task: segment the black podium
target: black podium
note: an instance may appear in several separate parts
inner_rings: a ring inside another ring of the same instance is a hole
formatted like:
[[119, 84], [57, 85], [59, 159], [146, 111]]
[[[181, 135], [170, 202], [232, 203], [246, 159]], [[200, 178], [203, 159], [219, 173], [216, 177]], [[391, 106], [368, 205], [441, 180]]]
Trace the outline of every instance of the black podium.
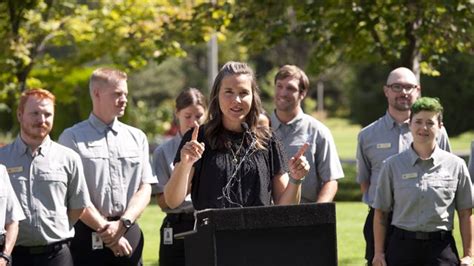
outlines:
[[196, 227], [194, 232], [184, 234], [185, 242], [186, 266], [263, 266], [267, 265], [278, 266], [292, 266], [319, 265], [326, 266], [337, 265], [336, 217], [334, 203], [319, 203], [298, 205], [217, 209], [210, 209], [196, 212]]

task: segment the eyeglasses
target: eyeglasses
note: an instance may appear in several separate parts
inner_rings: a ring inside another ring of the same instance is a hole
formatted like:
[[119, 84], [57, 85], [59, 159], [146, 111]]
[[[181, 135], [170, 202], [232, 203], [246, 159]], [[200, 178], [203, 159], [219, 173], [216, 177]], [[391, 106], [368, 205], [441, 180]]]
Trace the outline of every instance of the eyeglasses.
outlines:
[[398, 93], [403, 91], [403, 90], [407, 92], [405, 93], [410, 93], [414, 90], [418, 88], [418, 85], [409, 84], [405, 84], [393, 83], [395, 84], [385, 85], [388, 87], [394, 92]]

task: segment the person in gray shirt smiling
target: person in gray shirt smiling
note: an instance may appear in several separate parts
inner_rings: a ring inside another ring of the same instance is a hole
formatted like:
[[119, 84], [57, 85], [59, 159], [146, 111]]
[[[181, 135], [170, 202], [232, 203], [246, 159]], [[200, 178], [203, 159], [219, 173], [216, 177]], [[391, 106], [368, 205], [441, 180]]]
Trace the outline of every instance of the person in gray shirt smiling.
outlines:
[[69, 246], [70, 239], [74, 236], [73, 227], [85, 208], [91, 204], [84, 177], [81, 161], [77, 153], [51, 140], [49, 134], [53, 125], [55, 96], [47, 90], [39, 89], [31, 89], [22, 93], [17, 111], [17, 115], [20, 126], [20, 133], [14, 142], [0, 149], [0, 162], [6, 166], [10, 176], [10, 181], [25, 215], [27, 219], [20, 221], [18, 237], [12, 255], [15, 265], [36, 266], [49, 265], [65, 266], [73, 264]]
[[[357, 151], [356, 155], [357, 163], [357, 181], [360, 185], [361, 190], [363, 194], [363, 202], [369, 206], [369, 211], [364, 225], [363, 232], [366, 243], [365, 257], [369, 265], [372, 260], [374, 252], [373, 233], [373, 215], [374, 211], [372, 207], [381, 168], [384, 160], [391, 156], [408, 149], [413, 139], [409, 129], [408, 121], [410, 114], [410, 108], [416, 99], [420, 97], [421, 93], [421, 88], [417, 79], [413, 72], [407, 68], [399, 67], [390, 72], [384, 87], [384, 93], [387, 99], [388, 104], [388, 108], [384, 116], [362, 129], [358, 136]], [[440, 133], [437, 137], [438, 145], [443, 150], [450, 151], [450, 146], [446, 130], [442, 126]]]
[[271, 126], [276, 136], [282, 143], [287, 159], [290, 159], [306, 142], [309, 146], [304, 154], [311, 168], [302, 185], [301, 192], [301, 203], [316, 202], [331, 202], [334, 198], [338, 189], [338, 184], [337, 180], [344, 177], [343, 171], [332, 135], [329, 129], [322, 123], [308, 114], [304, 113], [301, 107], [301, 103], [308, 93], [309, 89], [309, 81], [307, 76], [299, 67], [292, 65], [284, 65], [279, 70], [275, 76], [274, 80], [275, 90], [275, 110], [271, 115]]
[[[440, 132], [442, 125], [442, 114], [443, 108], [436, 98], [423, 97], [417, 100], [411, 108], [410, 123], [410, 130], [413, 136], [413, 142], [409, 149], [388, 159], [383, 165], [376, 191], [374, 203], [374, 233], [375, 251], [372, 265], [460, 265], [472, 265], [472, 226], [473, 186], [464, 160], [439, 148], [437, 144], [436, 137]], [[460, 233], [462, 238], [464, 255], [460, 261], [452, 233], [455, 209], [458, 213]], [[386, 214], [393, 210], [393, 215], [391, 223], [393, 231], [386, 245], [385, 241], [388, 226]]]

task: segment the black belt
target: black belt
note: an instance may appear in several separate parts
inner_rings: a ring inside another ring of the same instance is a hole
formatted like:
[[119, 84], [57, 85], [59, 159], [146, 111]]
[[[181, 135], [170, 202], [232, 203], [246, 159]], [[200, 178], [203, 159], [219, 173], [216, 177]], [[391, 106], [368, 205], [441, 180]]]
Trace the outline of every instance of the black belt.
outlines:
[[30, 246], [32, 247], [24, 246], [15, 246], [14, 250], [15, 250], [16, 253], [25, 254], [37, 255], [42, 254], [47, 254], [55, 252], [61, 250], [63, 247], [71, 245], [69, 240], [66, 240], [42, 246]]
[[403, 239], [427, 240], [442, 240], [446, 239], [452, 235], [452, 231], [447, 231], [443, 230], [432, 232], [416, 232], [404, 230], [397, 227], [393, 227], [393, 235], [397, 236]]
[[189, 221], [194, 221], [194, 213], [186, 213], [182, 212], [184, 213], [167, 213], [167, 217], [165, 218], [171, 222]]

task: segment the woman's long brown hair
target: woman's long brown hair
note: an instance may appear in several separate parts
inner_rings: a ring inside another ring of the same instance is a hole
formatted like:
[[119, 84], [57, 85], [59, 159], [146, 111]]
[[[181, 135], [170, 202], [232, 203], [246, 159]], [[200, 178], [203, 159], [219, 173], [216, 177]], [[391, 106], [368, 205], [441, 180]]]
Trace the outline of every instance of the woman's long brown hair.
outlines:
[[270, 138], [270, 130], [266, 127], [258, 127], [258, 119], [262, 109], [262, 105], [256, 80], [254, 73], [250, 67], [246, 63], [230, 61], [225, 64], [220, 70], [214, 81], [210, 97], [209, 113], [205, 135], [210, 144], [212, 149], [222, 149], [226, 147], [227, 138], [222, 133], [224, 129], [223, 124], [219, 101], [219, 93], [222, 81], [226, 76], [233, 75], [247, 75], [251, 77], [252, 97], [252, 102], [250, 110], [245, 119], [250, 131], [256, 137], [256, 149], [266, 149], [268, 139]]

